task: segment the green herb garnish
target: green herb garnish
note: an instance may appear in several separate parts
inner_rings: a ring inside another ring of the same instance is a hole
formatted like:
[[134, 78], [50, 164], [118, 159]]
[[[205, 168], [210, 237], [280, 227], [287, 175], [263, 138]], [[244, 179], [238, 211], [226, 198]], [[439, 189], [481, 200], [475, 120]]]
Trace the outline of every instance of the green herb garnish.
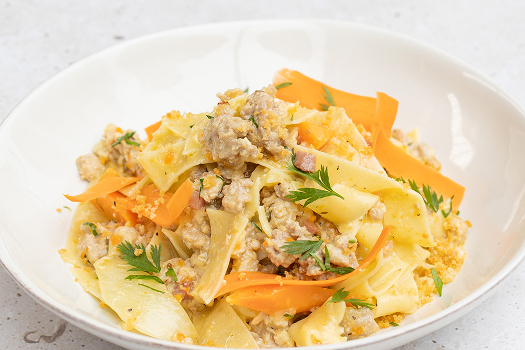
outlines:
[[[127, 270], [129, 271], [141, 271], [151, 273], [159, 273], [161, 269], [160, 264], [160, 257], [161, 245], [155, 245], [151, 246], [150, 251], [153, 263], [148, 259], [145, 248], [143, 244], [139, 245], [135, 245], [135, 248], [127, 241], [118, 244], [117, 250], [122, 254], [121, 257], [125, 261], [134, 268]], [[141, 250], [141, 253], [138, 255], [135, 254], [135, 250]]]
[[284, 317], [292, 319], [290, 318], [294, 318], [294, 315], [291, 315], [287, 313], [283, 315]]
[[371, 310], [375, 309], [375, 305], [367, 302], [365, 300], [349, 298], [345, 298], [349, 295], [349, 291], [344, 291], [344, 288], [341, 288], [335, 293], [334, 294], [330, 300], [326, 302], [325, 307], [328, 303], [335, 302], [342, 302], [340, 301], [348, 302], [357, 308], [366, 307]]
[[165, 275], [168, 276], [172, 276], [173, 279], [176, 283], [178, 280], [178, 279], [174, 270], [171, 266], [170, 266], [166, 272]]
[[243, 93], [248, 93], [249, 89], [249, 87], [246, 87], [243, 91]]
[[165, 292], [158, 290], [147, 285], [139, 283], [139, 285], [140, 285], [144, 287], [148, 288], [156, 292], [163, 294], [165, 294]]
[[450, 206], [448, 210], [448, 211], [441, 210], [442, 214], [446, 219], [450, 213], [451, 213], [453, 208], [452, 205], [452, 199], [454, 198], [454, 194], [451, 198]]
[[205, 116], [209, 119], [213, 119], [215, 117], [208, 115]]
[[320, 103], [321, 108], [323, 111], [327, 111], [329, 108], [329, 106], [335, 106], [335, 102], [331, 93], [327, 87], [325, 86], [323, 86], [323, 90], [324, 90], [323, 96], [329, 105], [323, 104]]
[[290, 82], [285, 82], [280, 84], [274, 87], [278, 90], [282, 88], [286, 87], [290, 85], [292, 85], [292, 83]]
[[288, 254], [295, 255], [299, 254], [303, 254], [299, 260], [304, 260], [311, 256], [314, 256], [321, 246], [323, 242], [321, 239], [313, 241], [307, 240], [298, 240], [290, 242], [286, 242], [283, 246], [279, 247]]
[[356, 243], [357, 242], [356, 239], [351, 239], [347, 242], [352, 243]]
[[439, 295], [440, 297], [442, 296], [442, 292], [443, 282], [439, 276], [437, 272], [434, 268], [431, 268], [431, 271], [433, 279]]
[[389, 324], [395, 327], [398, 327], [400, 325], [394, 322], [390, 322]]
[[114, 147], [121, 143], [123, 141], [125, 141], [127, 145], [140, 146], [140, 143], [139, 143], [135, 141], [131, 140], [135, 132], [127, 132], [126, 134], [118, 138], [117, 139], [111, 146], [112, 147]]
[[96, 225], [90, 222], [85, 222], [81, 225], [86, 225], [90, 228], [91, 232], [93, 235], [94, 236], [98, 236], [98, 232], [96, 228]]
[[396, 181], [406, 183], [406, 182], [403, 177], [398, 177], [400, 178], [395, 178]]
[[70, 209], [68, 206], [64, 206], [62, 207], [71, 211], [71, 207]]
[[159, 283], [163, 284], [163, 282], [159, 277], [152, 275], [130, 275], [125, 278], [125, 279], [130, 280], [138, 279], [145, 280], [153, 280]]
[[200, 199], [201, 197], [201, 191], [202, 193], [204, 179], [202, 177], [200, 180], [199, 196]]
[[344, 275], [353, 272], [355, 269], [351, 267], [337, 267], [333, 268], [331, 267], [327, 269], [328, 272], [332, 272], [337, 274]]
[[190, 128], [194, 128], [192, 127], [196, 124], [192, 124], [194, 125], [190, 125]]
[[218, 175], [215, 176], [220, 179], [220, 181], [221, 179], [223, 183], [220, 191], [219, 194], [222, 193], [223, 189], [225, 185], [225, 181], [224, 178]]
[[290, 121], [293, 121], [294, 115], [292, 115], [290, 119]]
[[415, 181], [409, 179], [408, 181], [411, 188], [413, 190], [421, 195], [427, 207], [434, 212], [438, 212], [440, 203], [443, 202], [443, 195], [438, 198], [436, 192], [433, 191], [430, 186], [422, 185], [423, 191], [422, 195]]
[[285, 196], [293, 202], [307, 199], [303, 206], [305, 207], [316, 200], [330, 196], [336, 196], [344, 200], [344, 197], [334, 191], [331, 187], [327, 168], [322, 165], [320, 169], [312, 173], [305, 172], [297, 168], [294, 164], [296, 156], [294, 149], [292, 149], [292, 164], [287, 163], [287, 169], [292, 172], [307, 178], [315, 182], [326, 190], [324, 190], [313, 188], [301, 188], [296, 191], [290, 191], [290, 195]]
[[261, 232], [263, 232], [261, 228], [255, 223], [252, 221], [249, 222], [255, 227], [255, 228]]
[[256, 121], [255, 120], [254, 116], [253, 116], [250, 118], [248, 119], [253, 122], [253, 123], [256, 127], [257, 128], [259, 127]]

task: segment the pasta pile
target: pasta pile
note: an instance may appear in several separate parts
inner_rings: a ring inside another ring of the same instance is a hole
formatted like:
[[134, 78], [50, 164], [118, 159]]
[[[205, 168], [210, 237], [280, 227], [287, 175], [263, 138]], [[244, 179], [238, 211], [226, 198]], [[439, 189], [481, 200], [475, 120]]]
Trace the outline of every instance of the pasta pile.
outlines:
[[[62, 255], [77, 282], [120, 317], [123, 329], [137, 331], [159, 339], [210, 346], [242, 348], [306, 346], [337, 343], [368, 336], [385, 327], [398, 326], [402, 319], [442, 292], [442, 285], [453, 280], [466, 257], [463, 246], [470, 223], [459, 218], [457, 208], [463, 194], [462, 187], [443, 177], [430, 148], [419, 141], [417, 134], [391, 130], [398, 102], [383, 94], [376, 99], [342, 93], [289, 70], [278, 72], [274, 84], [250, 94], [236, 88], [217, 95], [220, 100], [212, 112], [196, 114], [173, 111], [164, 116], [161, 121], [147, 128], [148, 140], [142, 141], [133, 133], [109, 124], [93, 153], [77, 159], [80, 176], [91, 184], [80, 196], [65, 196], [78, 203]], [[389, 144], [423, 168], [413, 172], [382, 160]], [[432, 173], [431, 183], [420, 182], [420, 174]]]

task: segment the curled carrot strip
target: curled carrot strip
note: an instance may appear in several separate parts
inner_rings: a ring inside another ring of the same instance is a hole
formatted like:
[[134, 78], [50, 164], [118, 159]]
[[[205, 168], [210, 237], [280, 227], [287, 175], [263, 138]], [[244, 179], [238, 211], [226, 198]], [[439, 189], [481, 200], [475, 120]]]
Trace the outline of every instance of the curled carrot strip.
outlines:
[[226, 283], [218, 292], [215, 298], [238, 289], [255, 286], [268, 285], [285, 285], [308, 286], [328, 287], [339, 283], [355, 275], [364, 270], [376, 257], [383, 247], [390, 233], [391, 226], [385, 226], [382, 231], [378, 239], [369, 254], [353, 272], [342, 276], [327, 280], [313, 281], [291, 280], [283, 279], [280, 275], [261, 273], [263, 272], [236, 272], [225, 276]]
[[151, 141], [153, 137], [153, 133], [159, 129], [162, 123], [162, 120], [161, 120], [145, 128], [146, 133], [148, 137], [148, 140]]
[[193, 192], [192, 182], [188, 179], [178, 188], [167, 204], [167, 208], [170, 214], [173, 221], [172, 222], [176, 220], [188, 205], [191, 196]]
[[89, 188], [84, 192], [76, 196], [64, 195], [68, 200], [75, 202], [85, 202], [111, 193], [119, 190], [122, 188], [139, 181], [142, 177], [115, 177], [111, 176], [111, 177], [102, 178], [98, 183]]
[[272, 315], [291, 308], [296, 310], [296, 313], [306, 312], [313, 308], [321, 305], [337, 291], [317, 286], [304, 286], [288, 285], [284, 286], [274, 285], [262, 285], [260, 286], [254, 286], [240, 289], [228, 296], [226, 300], [228, 303], [245, 307]]
[[328, 104], [323, 95], [323, 86], [328, 88], [334, 99], [336, 106], [344, 108], [347, 114], [356, 125], [361, 123], [369, 131], [376, 106], [376, 99], [372, 97], [357, 95], [342, 91], [328, 86], [306, 76], [297, 71], [284, 68], [275, 73], [273, 84], [276, 86], [280, 84], [288, 82], [292, 84], [282, 88], [277, 91], [276, 97], [285, 101], [294, 103], [299, 101], [302, 107], [320, 110], [320, 104]]

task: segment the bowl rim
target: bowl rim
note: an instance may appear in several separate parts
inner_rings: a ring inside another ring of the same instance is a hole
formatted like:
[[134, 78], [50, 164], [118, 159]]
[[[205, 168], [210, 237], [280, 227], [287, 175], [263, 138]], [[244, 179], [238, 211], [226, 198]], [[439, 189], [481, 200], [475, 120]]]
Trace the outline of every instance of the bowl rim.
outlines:
[[[108, 47], [85, 57], [50, 77], [33, 90], [16, 105], [0, 124], [0, 136], [6, 132], [10, 123], [31, 99], [64, 76], [112, 52], [128, 46], [138, 45], [143, 42], [162, 37], [187, 33], [191, 35], [195, 30], [210, 31], [216, 28], [238, 31], [242, 27], [253, 25], [259, 26], [280, 25], [293, 22], [323, 26], [337, 26], [344, 30], [363, 30], [381, 36], [394, 38], [404, 43], [413, 45], [428, 52], [451, 65], [465, 69], [473, 73], [493, 90], [520, 112], [521, 116], [525, 116], [525, 110], [516, 100], [485, 74], [462, 60], [441, 49], [405, 34], [388, 29], [367, 24], [343, 20], [303, 18], [305, 19], [265, 19], [218, 22], [171, 29], [137, 37]], [[521, 246], [509, 262], [498, 272], [470, 294], [448, 307], [434, 314], [408, 325], [369, 337], [336, 344], [322, 345], [315, 346], [315, 349], [356, 348], [378, 345], [390, 340], [395, 347], [416, 339], [443, 327], [459, 318], [483, 302], [525, 260], [525, 246]], [[152, 338], [146, 335], [125, 331], [117, 327], [113, 327], [101, 321], [83, 316], [78, 310], [68, 308], [42, 291], [18, 269], [7, 250], [0, 234], [0, 263], [14, 280], [36, 301], [50, 311], [80, 328], [88, 332], [112, 342], [118, 340], [120, 345], [133, 343], [137, 345], [150, 346], [160, 349], [200, 349], [200, 346], [183, 344]], [[5, 229], [0, 222], [0, 232]]]

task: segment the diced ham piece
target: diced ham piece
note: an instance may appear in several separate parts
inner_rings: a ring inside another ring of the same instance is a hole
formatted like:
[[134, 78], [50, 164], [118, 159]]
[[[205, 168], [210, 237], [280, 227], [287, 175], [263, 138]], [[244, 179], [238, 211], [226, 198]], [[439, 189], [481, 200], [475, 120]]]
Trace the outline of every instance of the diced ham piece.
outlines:
[[194, 191], [192, 194], [188, 203], [188, 206], [196, 210], [203, 208], [206, 204], [205, 200], [199, 196], [199, 192], [198, 191]]
[[305, 172], [313, 172], [315, 171], [316, 161], [316, 156], [310, 153], [305, 152], [301, 151], [296, 152], [296, 159], [295, 157], [294, 165], [299, 169]]
[[314, 223], [313, 223], [309, 221], [305, 221], [302, 226], [306, 228], [309, 232], [309, 233], [314, 234], [318, 233], [320, 231], [319, 226]]

